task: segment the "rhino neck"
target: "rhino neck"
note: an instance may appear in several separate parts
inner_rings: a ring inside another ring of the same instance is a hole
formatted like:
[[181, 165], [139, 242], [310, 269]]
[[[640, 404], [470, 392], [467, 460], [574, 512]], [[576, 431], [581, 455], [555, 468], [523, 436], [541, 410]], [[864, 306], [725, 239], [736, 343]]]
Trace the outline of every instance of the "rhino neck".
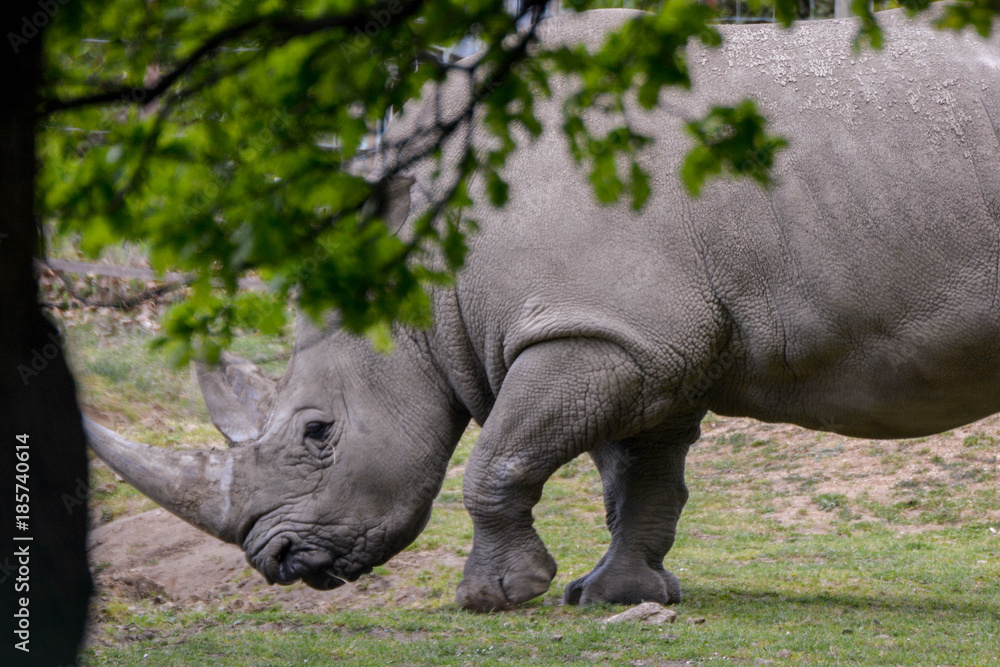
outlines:
[[433, 328], [427, 331], [417, 332], [412, 335], [418, 338], [425, 357], [433, 366], [437, 375], [447, 386], [450, 394], [459, 406], [480, 425], [484, 424], [492, 409], [495, 399], [484, 365], [469, 335], [456, 291], [452, 289], [438, 289], [432, 292], [435, 317]]
[[394, 402], [399, 411], [397, 416], [401, 432], [411, 439], [408, 444], [424, 464], [428, 463], [439, 476], [434, 482], [435, 496], [442, 482], [451, 456], [469, 422], [471, 414], [447, 371], [448, 359], [442, 355], [436, 329], [421, 331], [400, 328], [395, 337], [395, 349], [387, 360], [385, 387], [396, 394]]

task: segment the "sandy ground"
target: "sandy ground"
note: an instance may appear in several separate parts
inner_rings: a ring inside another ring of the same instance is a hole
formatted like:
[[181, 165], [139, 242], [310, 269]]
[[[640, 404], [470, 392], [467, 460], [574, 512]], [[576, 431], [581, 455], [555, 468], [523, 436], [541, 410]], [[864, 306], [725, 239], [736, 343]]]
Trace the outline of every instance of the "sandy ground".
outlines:
[[397, 606], [415, 603], [427, 596], [421, 588], [400, 585], [398, 573], [405, 570], [424, 569], [435, 563], [461, 567], [464, 559], [447, 550], [400, 553], [386, 567], [388, 575], [371, 575], [363, 579], [363, 591], [350, 582], [332, 591], [317, 591], [299, 583], [291, 586], [269, 586], [262, 576], [249, 566], [241, 549], [203, 533], [161, 508], [108, 523], [93, 530], [90, 536], [90, 558], [99, 594], [104, 599], [136, 600], [151, 599], [154, 603], [196, 611], [204, 608], [259, 609], [279, 606], [283, 609], [321, 613], [333, 610], [391, 602]]
[[[900, 510], [900, 521], [891, 525], [900, 534], [942, 528], [924, 516], [927, 508], [922, 499], [953, 487], [963, 497], [994, 493], [1000, 476], [1000, 415], [995, 415], [942, 434], [905, 440], [866, 440], [813, 431], [787, 424], [769, 424], [746, 418], [718, 418], [716, 422], [703, 424], [701, 438], [688, 455], [688, 480], [694, 474], [711, 476], [715, 484], [724, 484], [735, 498], [753, 496], [763, 491], [772, 497], [769, 519], [807, 534], [830, 531], [830, 514], [814, 501], [823, 494], [843, 495], [851, 507], [852, 518], [886, 523], [866, 505], [914, 507]], [[960, 522], [1000, 522], [1000, 504], [989, 509], [962, 511]], [[761, 502], [751, 502], [747, 508], [735, 507], [734, 511], [757, 512]], [[742, 434], [739, 454], [726, 440]]]

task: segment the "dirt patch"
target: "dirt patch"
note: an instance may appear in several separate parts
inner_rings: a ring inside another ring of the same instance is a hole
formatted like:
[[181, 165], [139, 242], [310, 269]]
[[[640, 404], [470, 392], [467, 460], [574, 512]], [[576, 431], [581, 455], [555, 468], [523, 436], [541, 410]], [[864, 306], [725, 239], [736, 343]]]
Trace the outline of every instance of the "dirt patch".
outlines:
[[[786, 424], [768, 424], [745, 418], [718, 418], [702, 425], [702, 439], [693, 447], [688, 459], [689, 481], [694, 474], [711, 485], [720, 484], [737, 497], [754, 498], [745, 511], [758, 511], [762, 498], [771, 504], [769, 518], [805, 533], [829, 532], [832, 515], [894, 524], [901, 534], [969, 521], [988, 522], [1000, 520], [1000, 506], [988, 503], [1000, 477], [1000, 415], [996, 415], [939, 435], [903, 440], [865, 440], [812, 431]], [[984, 506], [963, 508], [948, 506], [949, 491], [959, 489], [965, 498], [982, 496]]]
[[285, 587], [268, 585], [261, 575], [249, 566], [241, 549], [208, 536], [161, 508], [104, 524], [91, 532], [89, 553], [100, 600], [151, 600], [156, 604], [193, 610], [212, 608], [259, 609], [278, 607], [287, 610], [323, 613], [338, 609], [364, 607], [391, 602], [395, 606], [417, 603], [428, 595], [424, 589], [405, 582], [407, 573], [442, 566], [462, 568], [464, 559], [445, 549], [400, 553], [384, 568], [389, 574], [371, 574], [356, 585], [348, 583], [332, 591], [318, 591], [299, 584]]

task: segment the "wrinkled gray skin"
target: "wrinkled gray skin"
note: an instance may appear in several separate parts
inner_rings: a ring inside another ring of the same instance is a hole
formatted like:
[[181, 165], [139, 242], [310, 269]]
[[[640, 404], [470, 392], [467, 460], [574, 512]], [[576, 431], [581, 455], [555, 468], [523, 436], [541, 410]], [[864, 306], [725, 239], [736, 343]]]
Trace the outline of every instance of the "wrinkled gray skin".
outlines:
[[[889, 41], [883, 53], [851, 53], [854, 22], [826, 21], [799, 25], [792, 33], [766, 26], [725, 27], [723, 50], [690, 49], [694, 92], [664, 92], [664, 109], [629, 115], [636, 128], [658, 138], [642, 159], [652, 175], [653, 196], [642, 211], [596, 205], [584, 170], [571, 162], [558, 127], [559, 100], [542, 103], [538, 112], [550, 122], [538, 143], [523, 143], [506, 168], [512, 201], [505, 209], [468, 212], [482, 226], [455, 289], [435, 293], [436, 325], [430, 332], [399, 332], [394, 353], [382, 357], [356, 336], [301, 325], [292, 363], [280, 382], [229, 356], [217, 370], [200, 369], [201, 384], [216, 425], [237, 445], [226, 452], [158, 453], [91, 427], [95, 448], [139, 487], [187, 520], [243, 547], [253, 565], [272, 581], [329, 588], [368, 572], [411, 542], [424, 526], [453, 448], [471, 416], [484, 426], [465, 472], [464, 497], [476, 530], [457, 601], [470, 610], [502, 609], [544, 593], [557, 568], [532, 526], [532, 511], [550, 474], [575, 457], [588, 452], [601, 473], [612, 545], [591, 573], [566, 587], [569, 603], [679, 601], [679, 581], [662, 567], [685, 501], [684, 462], [706, 410], [870, 438], [914, 437], [946, 430], [1000, 411], [1000, 41], [940, 33], [892, 11], [881, 15]], [[747, 181], [715, 181], [696, 202], [686, 198], [676, 173], [688, 144], [680, 119], [699, 117], [711, 103], [731, 103], [751, 95], [792, 146], [777, 161], [777, 187], [766, 193]], [[550, 20], [545, 39], [599, 43], [603, 31], [633, 15], [622, 9]], [[427, 165], [416, 165], [395, 196], [392, 218], [420, 210], [433, 190]], [[396, 122], [386, 142], [390, 145], [433, 117], [436, 96], [426, 95]], [[462, 82], [437, 97], [445, 116], [463, 104]], [[557, 83], [557, 99], [571, 84]]]

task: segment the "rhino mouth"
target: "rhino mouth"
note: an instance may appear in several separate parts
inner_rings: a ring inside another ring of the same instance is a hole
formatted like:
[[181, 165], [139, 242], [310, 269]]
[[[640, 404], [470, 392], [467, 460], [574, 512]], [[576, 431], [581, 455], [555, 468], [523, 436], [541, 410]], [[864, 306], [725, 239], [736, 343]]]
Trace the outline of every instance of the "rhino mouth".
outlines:
[[319, 590], [333, 590], [356, 578], [347, 576], [335, 567], [335, 559], [330, 552], [315, 547], [298, 544], [288, 537], [275, 537], [264, 548], [248, 558], [250, 562], [265, 578], [269, 584], [289, 585], [300, 580], [310, 587]]
[[346, 583], [345, 580], [338, 577], [330, 571], [327, 570], [322, 572], [306, 574], [302, 576], [302, 581], [311, 588], [324, 591], [336, 589]]
[[292, 551], [279, 558], [276, 576], [274, 578], [275, 584], [288, 585], [296, 581], [301, 580], [310, 587], [320, 590], [332, 590], [342, 585], [346, 582], [332, 570], [332, 558], [325, 553], [310, 550], [308, 551]]

